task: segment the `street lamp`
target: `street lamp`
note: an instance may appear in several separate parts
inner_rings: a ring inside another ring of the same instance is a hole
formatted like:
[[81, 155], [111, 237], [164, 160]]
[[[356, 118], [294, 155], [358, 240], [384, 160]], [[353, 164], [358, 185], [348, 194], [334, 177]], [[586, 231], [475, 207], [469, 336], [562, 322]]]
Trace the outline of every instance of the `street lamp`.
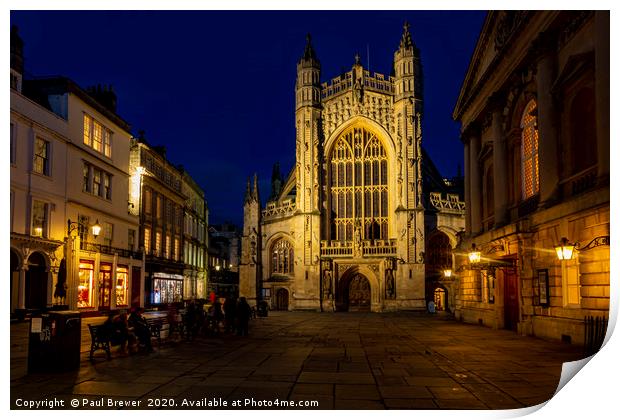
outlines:
[[443, 273], [444, 277], [448, 279], [452, 277], [452, 270], [449, 268], [447, 268], [443, 270]]
[[589, 250], [596, 247], [603, 246], [610, 246], [610, 235], [603, 235], [593, 238], [587, 245], [581, 246], [579, 242], [570, 243], [567, 238], [563, 237], [560, 242], [560, 244], [554, 247], [558, 258], [560, 261], [572, 259], [574, 251], [584, 251]]
[[[68, 228], [68, 237], [74, 230], [78, 229], [79, 226], [83, 226], [83, 224], [79, 222], [72, 222], [69, 218], [67, 222]], [[92, 233], [95, 238], [96, 239], [99, 235], [101, 230], [101, 226], [98, 222], [98, 218], [95, 223], [91, 227]]]
[[473, 242], [471, 250], [468, 255], [469, 260], [471, 264], [476, 264], [480, 262], [481, 258], [481, 254], [479, 250], [477, 250], [475, 242], [474, 244]]
[[560, 261], [565, 260], [571, 260], [572, 258], [575, 247], [575, 244], [569, 243], [567, 238], [563, 237], [561, 240], [559, 245], [555, 246], [555, 250], [558, 258]]

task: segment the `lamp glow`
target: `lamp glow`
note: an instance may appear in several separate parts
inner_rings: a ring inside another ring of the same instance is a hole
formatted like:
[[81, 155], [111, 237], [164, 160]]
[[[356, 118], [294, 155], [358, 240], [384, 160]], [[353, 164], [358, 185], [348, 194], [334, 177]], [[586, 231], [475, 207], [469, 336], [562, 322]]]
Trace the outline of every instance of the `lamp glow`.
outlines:
[[558, 258], [560, 261], [565, 260], [571, 260], [573, 256], [575, 245], [568, 242], [568, 238], [563, 237], [559, 245], [555, 246], [555, 250]]
[[480, 250], [479, 252], [476, 248], [475, 242], [473, 245], [472, 243], [472, 248], [468, 255], [469, 260], [471, 264], [475, 264], [479, 263], [481, 259], [481, 255]]
[[101, 229], [101, 225], [99, 225], [98, 221], [98, 219], [92, 227], [92, 232], [95, 239], [99, 236]]
[[452, 276], [452, 270], [450, 269], [444, 269], [443, 272], [445, 278], [451, 278]]

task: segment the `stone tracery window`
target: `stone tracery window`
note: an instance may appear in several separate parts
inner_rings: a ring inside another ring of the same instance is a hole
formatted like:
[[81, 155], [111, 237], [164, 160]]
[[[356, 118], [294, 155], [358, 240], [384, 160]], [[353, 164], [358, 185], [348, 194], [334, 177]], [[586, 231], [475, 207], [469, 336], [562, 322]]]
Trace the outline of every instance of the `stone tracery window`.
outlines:
[[294, 259], [294, 249], [290, 242], [284, 239], [279, 239], [273, 244], [271, 255], [272, 260], [271, 273], [274, 274], [292, 274], [294, 271], [293, 267]]
[[359, 220], [362, 227], [362, 235], [364, 239], [388, 239], [388, 198], [387, 157], [384, 147], [375, 134], [363, 128], [356, 127], [345, 131], [336, 142], [329, 158], [329, 179], [330, 225], [331, 229], [330, 236], [332, 240], [348, 241], [353, 240], [355, 221]]
[[525, 200], [537, 194], [539, 190], [539, 170], [538, 151], [539, 135], [537, 125], [536, 110], [537, 106], [535, 100], [531, 100], [526, 106], [521, 119], [521, 159], [522, 181], [522, 198]]

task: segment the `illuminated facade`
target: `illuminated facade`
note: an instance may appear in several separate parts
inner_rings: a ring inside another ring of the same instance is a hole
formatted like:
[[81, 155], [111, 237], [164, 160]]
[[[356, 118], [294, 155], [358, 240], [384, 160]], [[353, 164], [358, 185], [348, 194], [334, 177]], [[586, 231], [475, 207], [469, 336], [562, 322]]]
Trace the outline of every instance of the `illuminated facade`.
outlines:
[[[403, 309], [424, 309], [428, 298], [426, 290], [425, 243], [428, 233], [444, 231], [453, 247], [457, 245], [457, 234], [464, 226], [464, 205], [457, 194], [450, 194], [447, 184], [440, 176], [421, 147], [422, 135], [421, 121], [423, 113], [422, 72], [419, 52], [406, 25], [398, 49], [394, 55], [394, 75], [387, 77], [364, 68], [357, 55], [351, 70], [327, 82], [321, 83], [321, 66], [309, 38], [304, 53], [297, 66], [295, 125], [296, 129], [296, 165], [284, 180], [275, 168], [272, 180], [272, 193], [265, 208], [261, 207], [257, 178], [248, 183], [245, 200], [240, 275], [240, 294], [253, 301], [265, 299], [276, 309], [351, 310], [385, 311]], [[437, 192], [434, 202], [430, 197], [429, 191]]]
[[22, 41], [12, 30], [11, 43], [11, 313], [26, 313], [56, 306], [88, 312], [125, 308], [140, 300], [140, 287], [143, 280], [143, 261], [135, 240], [138, 228], [138, 217], [127, 212], [129, 139], [129, 125], [116, 114], [116, 97], [111, 88], [91, 88], [85, 91], [68, 79], [59, 77], [23, 81]]
[[[482, 30], [454, 112], [454, 118], [462, 123], [466, 176], [465, 188], [467, 237], [461, 246], [461, 255], [467, 255], [474, 242], [481, 253], [481, 262], [472, 266], [465, 257], [456, 264], [466, 268], [460, 273], [456, 315], [463, 320], [581, 344], [584, 340], [584, 316], [607, 316], [609, 308], [609, 83], [609, 12], [489, 12]], [[554, 249], [563, 238], [579, 243], [581, 251], [564, 260], [559, 260]]]
[[206, 236], [207, 210], [204, 193], [182, 168], [173, 165], [166, 158], [163, 146], [150, 146], [142, 136], [131, 140], [130, 163], [130, 211], [140, 217], [139, 243], [145, 254], [145, 304], [154, 305], [164, 305], [190, 299], [205, 297], [206, 277], [204, 266], [207, 240]]

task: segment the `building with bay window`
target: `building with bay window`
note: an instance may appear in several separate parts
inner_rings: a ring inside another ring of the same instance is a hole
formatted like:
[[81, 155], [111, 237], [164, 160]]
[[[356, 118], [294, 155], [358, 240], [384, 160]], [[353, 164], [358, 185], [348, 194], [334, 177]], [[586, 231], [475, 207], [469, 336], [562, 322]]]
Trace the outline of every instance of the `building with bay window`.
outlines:
[[137, 138], [131, 139], [130, 170], [131, 179], [129, 189], [130, 212], [140, 217], [139, 244], [144, 250], [146, 262], [145, 291], [145, 305], [163, 305], [181, 302], [188, 299], [205, 298], [207, 276], [205, 267], [206, 261], [208, 211], [203, 191], [184, 169], [167, 161], [164, 146], [150, 146], [142, 134]]
[[436, 273], [426, 270], [427, 237], [445, 235], [450, 248], [450, 257], [444, 262], [451, 265], [451, 251], [458, 243], [458, 233], [463, 227], [464, 205], [459, 195], [450, 192], [449, 181], [442, 178], [422, 148], [423, 83], [420, 53], [413, 40], [406, 24], [393, 60], [394, 75], [388, 76], [366, 70], [357, 54], [351, 70], [323, 83], [321, 79], [321, 65], [309, 36], [303, 55], [297, 65], [295, 124], [296, 163], [286, 177], [282, 177], [277, 166], [272, 176], [272, 192], [264, 209], [261, 204], [257, 178], [248, 183], [245, 199], [239, 286], [239, 293], [251, 301], [266, 300], [276, 309], [306, 309], [332, 311], [384, 311], [404, 309], [424, 309], [428, 300], [434, 299], [434, 289], [426, 283], [436, 284], [446, 297], [452, 284], [437, 285]]
[[143, 280], [143, 259], [137, 248], [138, 218], [127, 211], [130, 126], [116, 113], [116, 96], [111, 87], [83, 89], [65, 77], [23, 79], [23, 43], [13, 28], [11, 39], [11, 313], [42, 310], [55, 306], [77, 309], [84, 312], [98, 312], [141, 304], [141, 287]]
[[[579, 343], [584, 341], [584, 317], [607, 317], [609, 309], [610, 277], [609, 236], [610, 232], [609, 169], [610, 28], [608, 11], [492, 11], [487, 15], [458, 99], [453, 116], [462, 124], [465, 164], [466, 235], [460, 250], [456, 315], [463, 320], [517, 331], [522, 333]], [[562, 254], [554, 249], [562, 244], [576, 252]]]
[[187, 198], [182, 191], [182, 173], [166, 159], [164, 146], [150, 146], [142, 135], [131, 140], [130, 163], [130, 211], [140, 218], [139, 243], [145, 254], [145, 305], [162, 305], [184, 301], [184, 256], [183, 252], [184, 234], [184, 206]]
[[184, 299], [203, 299], [207, 297], [208, 282], [207, 253], [209, 241], [208, 234], [208, 209], [203, 189], [196, 183], [186, 171], [182, 169], [182, 189], [186, 199], [183, 209], [184, 219], [183, 243], [185, 268], [184, 273]]

